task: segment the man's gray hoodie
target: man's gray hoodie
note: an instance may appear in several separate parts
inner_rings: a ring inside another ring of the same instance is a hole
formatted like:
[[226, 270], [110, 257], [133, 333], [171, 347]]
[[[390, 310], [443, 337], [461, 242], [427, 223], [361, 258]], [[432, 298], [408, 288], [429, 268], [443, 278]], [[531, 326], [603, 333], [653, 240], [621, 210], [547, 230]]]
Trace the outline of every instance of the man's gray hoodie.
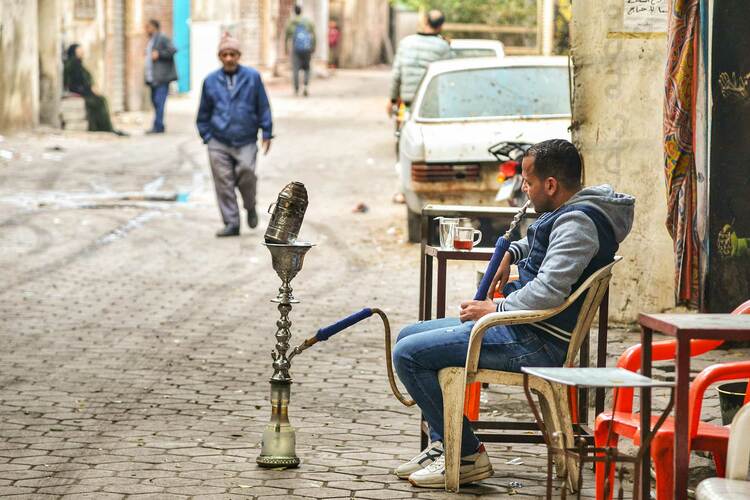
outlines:
[[[629, 195], [615, 192], [610, 185], [601, 185], [582, 189], [563, 205], [555, 211], [542, 214], [537, 222], [541, 224], [546, 220], [554, 219], [545, 254], [535, 278], [500, 301], [497, 309], [502, 311], [547, 309], [559, 306], [572, 292], [572, 288], [581, 277], [584, 271], [599, 251], [600, 245], [597, 228], [592, 218], [580, 210], [570, 210], [571, 205], [590, 207], [599, 212], [610, 224], [617, 243], [622, 242], [631, 230], [633, 221], [635, 198]], [[529, 241], [528, 236], [511, 244], [509, 250], [513, 256], [513, 264], [529, 256], [534, 247], [535, 241]]]

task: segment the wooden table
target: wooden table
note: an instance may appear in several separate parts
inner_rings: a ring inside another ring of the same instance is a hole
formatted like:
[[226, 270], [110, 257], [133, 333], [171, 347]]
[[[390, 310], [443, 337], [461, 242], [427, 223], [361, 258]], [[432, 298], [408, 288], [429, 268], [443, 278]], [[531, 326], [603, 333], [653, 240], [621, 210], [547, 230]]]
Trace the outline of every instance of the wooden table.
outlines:
[[[676, 338], [676, 365], [674, 418], [675, 422], [674, 437], [675, 442], [674, 463], [674, 498], [678, 500], [687, 500], [689, 456], [688, 437], [689, 427], [690, 346], [691, 339], [728, 340], [750, 341], [750, 315], [714, 314], [641, 314], [638, 319], [641, 329], [642, 358], [641, 371], [643, 376], [650, 377], [652, 369], [652, 339], [654, 330]], [[642, 439], [649, 431], [651, 416], [651, 388], [644, 387], [640, 393]], [[641, 472], [641, 498], [649, 498], [650, 486], [650, 456], [645, 454], [642, 461]]]

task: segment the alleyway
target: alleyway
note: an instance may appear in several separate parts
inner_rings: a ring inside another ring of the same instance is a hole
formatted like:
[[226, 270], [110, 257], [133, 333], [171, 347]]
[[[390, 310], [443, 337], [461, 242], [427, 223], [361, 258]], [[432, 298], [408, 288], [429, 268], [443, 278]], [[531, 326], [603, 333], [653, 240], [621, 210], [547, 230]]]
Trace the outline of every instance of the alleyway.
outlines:
[[[449, 498], [444, 492], [417, 490], [389, 474], [396, 465], [418, 452], [418, 413], [399, 404], [389, 393], [384, 367], [381, 326], [373, 318], [294, 359], [291, 413], [303, 466], [293, 471], [258, 470], [255, 462], [264, 425], [269, 420], [268, 382], [277, 311], [273, 303], [279, 283], [261, 241], [268, 219], [265, 209], [289, 180], [305, 182], [311, 199], [301, 236], [315, 243], [293, 285], [298, 299], [291, 316], [296, 340], [366, 305], [385, 309], [396, 330], [417, 315], [418, 247], [405, 243], [404, 207], [390, 202], [396, 185], [391, 127], [384, 110], [388, 73], [376, 70], [341, 72], [331, 79], [314, 82], [310, 99], [293, 98], [285, 85], [270, 87], [276, 135], [270, 154], [260, 159], [259, 229], [242, 228], [242, 237], [217, 240], [212, 233], [221, 226], [204, 149], [193, 128], [195, 101], [173, 98], [168, 103], [167, 135], [119, 138], [78, 133], [17, 136], [0, 142], [0, 150], [13, 151], [13, 159], [0, 159], [0, 454], [0, 498], [20, 493], [30, 498], [174, 498]], [[542, 496], [545, 458], [543, 447], [491, 445], [496, 476], [462, 491], [470, 497]], [[484, 408], [497, 417], [527, 414], [518, 390], [494, 389]], [[471, 293], [471, 267], [454, 275], [450, 304]], [[615, 356], [636, 337], [621, 331], [609, 351]], [[187, 202], [153, 201], [163, 194], [187, 193]], [[365, 214], [351, 211], [360, 201], [370, 208]], [[593, 479], [588, 472], [586, 494], [592, 495]], [[504, 463], [521, 456], [522, 466]], [[141, 125], [124, 124], [131, 131]]]

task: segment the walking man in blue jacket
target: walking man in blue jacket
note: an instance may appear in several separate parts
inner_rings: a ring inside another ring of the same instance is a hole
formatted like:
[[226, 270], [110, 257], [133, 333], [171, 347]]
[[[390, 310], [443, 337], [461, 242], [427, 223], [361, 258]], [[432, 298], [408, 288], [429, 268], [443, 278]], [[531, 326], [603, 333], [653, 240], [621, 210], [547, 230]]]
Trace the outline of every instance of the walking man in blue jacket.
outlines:
[[257, 179], [256, 168], [258, 130], [262, 129], [262, 146], [264, 154], [268, 154], [272, 137], [272, 119], [269, 101], [259, 73], [256, 69], [238, 64], [241, 54], [239, 41], [225, 33], [220, 43], [218, 55], [223, 67], [208, 75], [203, 83], [201, 99], [196, 122], [199, 133], [207, 147], [219, 208], [225, 226], [216, 233], [217, 237], [238, 236], [240, 231], [240, 217], [235, 188], [239, 189], [247, 215], [247, 222], [250, 229], [258, 225], [258, 216], [255, 208]]

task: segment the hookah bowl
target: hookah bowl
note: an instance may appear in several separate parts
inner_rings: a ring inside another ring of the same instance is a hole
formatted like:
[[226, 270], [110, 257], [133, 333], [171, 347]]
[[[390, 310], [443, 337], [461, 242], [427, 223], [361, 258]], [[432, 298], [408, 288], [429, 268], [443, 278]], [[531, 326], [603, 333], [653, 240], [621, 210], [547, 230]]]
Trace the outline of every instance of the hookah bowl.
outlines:
[[305, 254], [312, 248], [313, 244], [307, 242], [298, 241], [288, 244], [265, 243], [271, 254], [273, 267], [282, 282], [278, 295], [271, 301], [277, 303], [280, 316], [277, 325], [275, 349], [271, 353], [274, 372], [270, 380], [271, 388], [271, 418], [263, 433], [261, 454], [255, 459], [259, 466], [269, 468], [293, 468], [298, 466], [300, 461], [295, 452], [296, 439], [295, 430], [290, 424], [288, 416], [288, 407], [290, 398], [292, 379], [289, 373], [291, 357], [295, 354], [287, 355], [291, 335], [289, 315], [293, 303], [300, 302], [293, 297], [290, 283], [302, 268]]

